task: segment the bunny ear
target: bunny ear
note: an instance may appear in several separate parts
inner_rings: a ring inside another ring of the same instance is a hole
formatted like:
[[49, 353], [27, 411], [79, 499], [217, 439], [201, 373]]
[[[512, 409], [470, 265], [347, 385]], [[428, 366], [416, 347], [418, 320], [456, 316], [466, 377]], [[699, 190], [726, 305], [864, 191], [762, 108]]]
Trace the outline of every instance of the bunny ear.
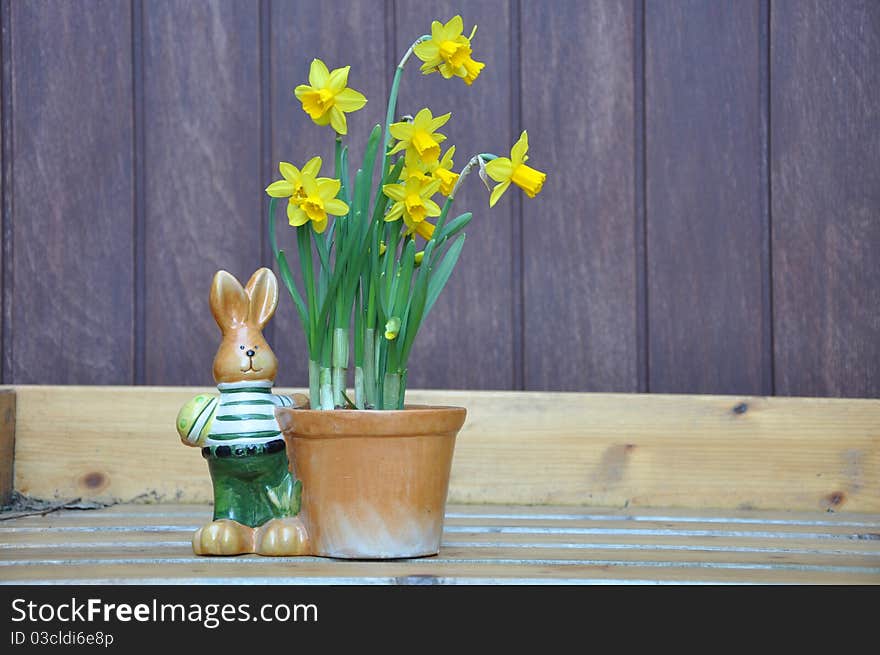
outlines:
[[249, 300], [247, 295], [238, 280], [228, 272], [221, 270], [214, 275], [210, 296], [210, 307], [217, 323], [223, 332], [235, 327], [243, 326], [248, 318]]
[[264, 267], [257, 270], [252, 276], [246, 286], [246, 292], [250, 300], [250, 308], [248, 318], [248, 322], [261, 328], [265, 325], [275, 312], [278, 300], [278, 284], [274, 273], [269, 269]]

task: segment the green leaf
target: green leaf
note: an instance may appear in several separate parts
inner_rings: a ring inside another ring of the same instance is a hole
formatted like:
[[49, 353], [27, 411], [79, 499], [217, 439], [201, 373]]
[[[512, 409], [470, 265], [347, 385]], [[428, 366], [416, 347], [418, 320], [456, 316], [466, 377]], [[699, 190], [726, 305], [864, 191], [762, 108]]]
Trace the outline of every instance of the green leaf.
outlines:
[[341, 138], [337, 137], [335, 144], [334, 171], [334, 176], [341, 181], [340, 192], [336, 195], [350, 206], [348, 188], [350, 183], [348, 175], [348, 162], [347, 157], [348, 147], [342, 145]]
[[271, 249], [274, 255], [277, 259], [279, 251], [277, 245], [275, 218], [275, 211], [277, 199], [275, 198], [270, 198], [268, 213], [268, 233]]
[[322, 270], [330, 271], [331, 267], [329, 255], [329, 248], [325, 232], [323, 235], [315, 234], [316, 249], [318, 253]]
[[414, 270], [415, 248], [415, 241], [410, 239], [404, 249], [397, 275], [397, 287], [394, 296], [392, 315], [403, 316], [403, 322], [398, 335], [398, 344], [403, 344], [406, 337], [410, 295]]
[[276, 259], [281, 277], [283, 283], [287, 289], [293, 301], [301, 322], [304, 332], [308, 339], [309, 333], [309, 314], [301, 295], [297, 288], [293, 277], [284, 251], [278, 249], [276, 235], [275, 216], [276, 202], [276, 198], [271, 198], [269, 204], [269, 219], [268, 234], [272, 251]]
[[427, 281], [428, 277], [428, 270], [423, 268], [418, 275], [410, 304], [408, 308], [408, 314], [406, 318], [406, 333], [403, 339], [403, 346], [400, 361], [401, 366], [406, 367], [408, 358], [415, 338], [421, 325], [424, 315], [424, 309], [426, 304], [428, 287]]
[[464, 244], [466, 234], [462, 234], [455, 239], [443, 258], [430, 274], [425, 310], [422, 318], [424, 319], [429, 313], [441, 292], [445, 286], [457, 262]]
[[398, 282], [396, 291], [393, 295], [393, 309], [391, 313], [394, 315], [401, 315], [404, 309], [409, 296], [414, 267], [415, 249], [415, 243], [413, 239], [409, 239], [404, 249], [397, 274]]
[[[361, 169], [363, 172], [363, 182], [358, 183], [356, 179], [356, 192], [358, 184], [363, 184], [363, 195], [357, 203], [362, 215], [366, 217], [367, 213], [367, 207], [371, 198], [373, 176], [377, 152], [382, 136], [382, 130], [381, 126], [377, 124], [373, 129], [368, 140], [364, 153], [364, 157]], [[380, 188], [378, 191], [379, 195], [383, 195]], [[366, 225], [363, 231], [367, 231]]]
[[389, 199], [381, 189], [386, 184], [396, 182], [399, 178], [404, 165], [404, 158], [399, 158], [393, 167], [387, 172], [383, 172], [382, 179], [376, 196], [372, 218], [372, 222], [381, 222], [385, 213]]
[[308, 337], [308, 331], [309, 320], [308, 311], [302, 298], [297, 288], [288, 264], [285, 253], [282, 249], [278, 254], [276, 258], [282, 280], [293, 300], [301, 321], [304, 332]]
[[314, 319], [317, 313], [317, 303], [311, 245], [311, 235], [312, 229], [310, 224], [297, 227], [297, 242], [301, 267], [308, 305], [310, 321], [308, 336], [310, 344], [315, 345], [319, 342], [317, 325]]
[[442, 228], [442, 229], [434, 238], [439, 241], [450, 238], [464, 229], [469, 224], [473, 217], [471, 212], [466, 212], [458, 217]]
[[364, 155], [363, 165], [362, 167], [364, 171], [371, 175], [373, 171], [374, 164], [378, 148], [382, 134], [382, 127], [377, 123], [372, 130], [367, 142]]

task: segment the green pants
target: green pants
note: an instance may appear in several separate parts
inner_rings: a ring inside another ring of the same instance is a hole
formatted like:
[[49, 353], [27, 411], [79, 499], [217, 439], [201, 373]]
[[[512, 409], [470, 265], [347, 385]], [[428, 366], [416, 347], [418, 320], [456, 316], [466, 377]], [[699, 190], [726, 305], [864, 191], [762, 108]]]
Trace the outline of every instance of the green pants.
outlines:
[[214, 498], [214, 520], [230, 519], [251, 527], [257, 527], [272, 519], [293, 516], [299, 512], [301, 492], [301, 483], [294, 480], [288, 469], [288, 460], [284, 450], [275, 453], [251, 455], [242, 457], [217, 457], [213, 455], [206, 456], [213, 484]]

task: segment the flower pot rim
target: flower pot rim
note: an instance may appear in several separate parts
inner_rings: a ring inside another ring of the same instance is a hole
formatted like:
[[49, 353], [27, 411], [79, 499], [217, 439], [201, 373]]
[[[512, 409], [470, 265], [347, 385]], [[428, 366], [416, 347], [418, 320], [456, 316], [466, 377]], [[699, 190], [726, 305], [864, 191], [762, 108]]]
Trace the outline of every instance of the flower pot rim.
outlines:
[[466, 408], [457, 406], [427, 405], [411, 404], [400, 410], [369, 410], [347, 409], [323, 410], [276, 407], [275, 412], [285, 437], [310, 438], [357, 436], [377, 436], [400, 437], [434, 435], [441, 436], [457, 433], [463, 425], [467, 414]]

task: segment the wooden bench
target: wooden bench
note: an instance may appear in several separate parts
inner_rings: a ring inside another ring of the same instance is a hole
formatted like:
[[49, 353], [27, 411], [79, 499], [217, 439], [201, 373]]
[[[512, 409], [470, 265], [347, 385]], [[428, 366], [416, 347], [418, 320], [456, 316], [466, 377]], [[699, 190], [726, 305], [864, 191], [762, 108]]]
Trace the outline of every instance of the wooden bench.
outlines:
[[[199, 451], [182, 447], [173, 428], [177, 409], [201, 388], [97, 387], [16, 387], [0, 388], [0, 489], [55, 503], [35, 513], [8, 511], [0, 515], [0, 583], [280, 583], [284, 584], [451, 583], [714, 583], [880, 584], [880, 400], [560, 393], [412, 391], [411, 403], [465, 405], [470, 413], [456, 446], [442, 550], [438, 557], [386, 562], [340, 561], [320, 558], [194, 557], [189, 540], [193, 529], [210, 519], [211, 482]], [[73, 505], [100, 509], [60, 509]]]

